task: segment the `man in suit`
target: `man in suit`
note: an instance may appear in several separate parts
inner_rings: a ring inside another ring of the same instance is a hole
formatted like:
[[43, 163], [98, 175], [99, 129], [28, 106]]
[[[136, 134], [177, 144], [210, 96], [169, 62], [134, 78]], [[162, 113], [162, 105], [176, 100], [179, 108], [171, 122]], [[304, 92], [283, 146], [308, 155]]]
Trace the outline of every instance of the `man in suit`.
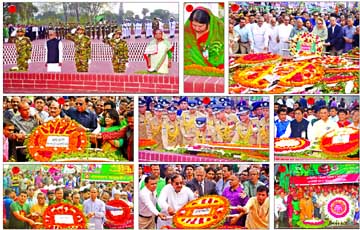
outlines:
[[341, 55], [343, 51], [344, 46], [343, 33], [342, 27], [336, 24], [336, 19], [335, 17], [331, 17], [330, 20], [330, 25], [328, 28], [328, 37], [324, 45], [328, 46], [328, 50], [330, 53], [330, 55]]
[[205, 178], [206, 173], [204, 167], [200, 166], [196, 168], [195, 173], [195, 178], [194, 178], [185, 185], [190, 188], [196, 195], [197, 193], [199, 197], [206, 195], [217, 195], [216, 188], [216, 184], [213, 182], [206, 179]]

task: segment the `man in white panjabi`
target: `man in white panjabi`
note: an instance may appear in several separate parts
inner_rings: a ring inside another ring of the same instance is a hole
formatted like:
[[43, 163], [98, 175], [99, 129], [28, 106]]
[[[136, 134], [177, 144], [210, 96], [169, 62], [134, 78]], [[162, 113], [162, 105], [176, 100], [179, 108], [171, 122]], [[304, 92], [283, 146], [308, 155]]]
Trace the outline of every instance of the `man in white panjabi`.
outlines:
[[162, 30], [158, 29], [154, 29], [154, 39], [147, 46], [145, 50], [144, 57], [146, 61], [148, 70], [150, 72], [155, 72], [165, 74], [169, 73], [169, 68], [171, 68], [171, 60], [173, 49], [173, 47], [169, 40], [166, 38]]
[[289, 16], [285, 16], [284, 19], [284, 23], [280, 24], [278, 28], [279, 31], [281, 31], [279, 34], [279, 53], [282, 57], [283, 56], [289, 55], [289, 51], [287, 51], [289, 48], [289, 44], [288, 40], [293, 27], [290, 23], [289, 25], [290, 20]]
[[267, 52], [268, 50], [269, 36], [269, 32], [268, 27], [264, 25], [264, 19], [263, 17], [259, 17], [257, 24], [252, 25], [251, 29], [252, 35], [251, 49], [253, 53], [260, 53]]
[[62, 42], [58, 39], [57, 38], [56, 32], [54, 30], [50, 30], [49, 33], [49, 39], [45, 44], [45, 56], [46, 62], [47, 72], [61, 72], [61, 68], [63, 61], [63, 46]]
[[279, 52], [279, 31], [277, 23], [275, 18], [271, 18], [270, 20], [269, 29], [268, 27], [269, 33], [269, 43], [268, 48], [269, 46], [269, 52], [276, 54], [280, 53]]

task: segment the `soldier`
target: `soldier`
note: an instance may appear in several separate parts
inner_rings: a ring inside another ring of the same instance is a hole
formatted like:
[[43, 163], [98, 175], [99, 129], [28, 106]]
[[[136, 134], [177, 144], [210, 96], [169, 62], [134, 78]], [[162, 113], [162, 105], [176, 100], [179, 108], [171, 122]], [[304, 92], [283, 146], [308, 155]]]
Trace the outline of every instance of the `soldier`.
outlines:
[[115, 31], [117, 28], [117, 24], [113, 21], [111, 25], [111, 32], [115, 32]]
[[103, 22], [101, 25], [101, 30], [102, 38], [105, 39], [105, 33], [106, 35], [105, 30], [105, 25]]
[[141, 38], [142, 26], [141, 22], [140, 20], [136, 20], [135, 25], [135, 39], [140, 38]]
[[65, 35], [69, 33], [70, 33], [70, 25], [67, 23], [64, 28], [64, 37], [65, 39]]
[[260, 119], [259, 124], [260, 131], [259, 132], [259, 139], [258, 143], [268, 145], [269, 143], [269, 131], [270, 133], [269, 126], [269, 102], [265, 101], [261, 103], [261, 105], [263, 109], [263, 117]]
[[108, 36], [111, 32], [111, 25], [108, 23], [106, 23], [105, 26], [105, 32], [107, 38]]
[[125, 40], [121, 39], [121, 35], [122, 33], [120, 29], [119, 29], [114, 32], [114, 33], [111, 39], [105, 38], [103, 42], [108, 44], [112, 47], [113, 51], [113, 55], [112, 59], [113, 69], [115, 73], [124, 73], [128, 64], [128, 48], [127, 44]]
[[256, 118], [252, 119], [250, 119], [249, 115], [250, 109], [247, 107], [240, 107], [239, 110], [239, 114], [240, 122], [236, 128], [236, 131], [234, 137], [233, 137], [231, 142], [234, 143], [239, 143], [245, 145], [249, 145], [256, 144], [258, 143], [258, 139], [259, 127], [258, 121]]
[[95, 24], [93, 24], [95, 23], [91, 24], [91, 33], [92, 39], [95, 39]]
[[197, 105], [196, 101], [190, 100], [188, 102], [189, 111], [183, 111], [181, 115], [180, 126], [181, 133], [183, 138], [182, 144], [185, 145], [193, 145], [195, 140], [196, 132], [197, 130], [195, 121], [196, 117], [203, 116], [205, 115], [199, 113], [196, 109], [196, 105]]
[[89, 22], [88, 22], [86, 26], [85, 27], [85, 32], [86, 36], [91, 37], [91, 26]]
[[123, 35], [122, 38], [125, 39], [127, 38], [127, 31], [126, 33], [127, 29], [127, 26], [126, 21], [125, 19], [121, 26], [122, 30], [123, 33], [121, 34]]
[[221, 138], [219, 138], [214, 127], [212, 126], [208, 126], [206, 117], [200, 117], [196, 118], [196, 127], [198, 128], [196, 132], [195, 140], [195, 144], [209, 144], [213, 142], [217, 142], [220, 141], [221, 143]]
[[64, 39], [65, 35], [65, 32], [63, 24], [60, 24], [59, 29], [60, 35], [60, 39]]
[[149, 125], [149, 121], [152, 117], [152, 115], [150, 111], [146, 111], [146, 101], [142, 99], [139, 99], [139, 137], [140, 139], [144, 139], [148, 138], [148, 133], [150, 129]]
[[173, 147], [180, 146], [181, 142], [180, 122], [178, 121], [177, 116], [177, 108], [174, 106], [172, 106], [167, 109], [168, 119], [162, 123], [162, 140], [164, 149], [175, 148]]
[[145, 25], [145, 31], [146, 37], [147, 39], [152, 37], [152, 24], [151, 20], [147, 19], [146, 18]]
[[150, 130], [148, 138], [153, 140], [158, 144], [156, 148], [156, 150], [160, 150], [163, 149], [162, 138], [162, 128], [163, 118], [162, 114], [163, 110], [163, 106], [159, 104], [158, 104], [154, 106], [155, 115], [154, 117], [150, 119], [149, 124]]
[[170, 17], [169, 26], [170, 34], [170, 38], [174, 38], [175, 34], [176, 26], [176, 20], [175, 22], [174, 17]]
[[23, 28], [18, 28], [16, 36], [15, 45], [17, 53], [17, 66], [19, 71], [27, 71], [28, 69], [29, 64], [31, 61], [32, 44], [29, 38], [24, 36], [25, 34], [25, 29]]
[[99, 24], [97, 24], [95, 29], [96, 31], [96, 35], [98, 40], [100, 40], [101, 30], [101, 25]]
[[57, 25], [55, 27], [56, 36], [57, 34], [57, 39], [61, 38], [60, 37], [60, 27], [61, 26]]
[[77, 72], [88, 72], [88, 66], [91, 62], [91, 40], [89, 36], [84, 35], [85, 29], [83, 26], [78, 26], [76, 30], [76, 35], [72, 34], [68, 34], [66, 35], [66, 39], [73, 41], [75, 46], [75, 61]]

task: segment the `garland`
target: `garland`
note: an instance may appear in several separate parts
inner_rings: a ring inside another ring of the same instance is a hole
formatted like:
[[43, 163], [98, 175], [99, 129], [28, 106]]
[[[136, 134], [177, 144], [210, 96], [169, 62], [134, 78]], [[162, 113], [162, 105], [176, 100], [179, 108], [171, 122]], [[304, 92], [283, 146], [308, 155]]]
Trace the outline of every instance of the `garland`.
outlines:
[[319, 223], [315, 224], [311, 223], [309, 223], [309, 220], [307, 220], [301, 221], [301, 220], [297, 223], [300, 228], [307, 229], [320, 229], [325, 228], [329, 225], [329, 221], [328, 220], [324, 220], [316, 219], [314, 220], [319, 220]]
[[205, 76], [220, 77], [224, 77], [224, 70], [219, 68], [206, 66], [203, 66], [195, 64], [190, 64], [192, 65], [186, 65], [184, 68], [184, 75], [195, 76]]
[[[85, 229], [86, 227], [86, 219], [82, 211], [81, 211], [76, 207], [70, 204], [64, 203], [58, 203], [60, 204], [56, 204], [48, 206], [43, 215], [43, 225], [45, 229]], [[71, 215], [73, 218], [73, 223], [69, 224], [61, 223], [56, 223], [55, 220], [55, 216], [58, 215]]]
[[223, 225], [226, 218], [230, 211], [230, 203], [225, 197], [216, 195], [211, 195], [207, 196], [203, 196], [197, 199], [193, 200], [189, 202], [176, 212], [173, 218], [173, 223], [176, 228], [183, 229], [195, 228], [199, 229], [203, 229], [216, 228]]
[[139, 139], [139, 148], [142, 149], [150, 148], [151, 149], [156, 148], [157, 144], [158, 145], [156, 141], [152, 139]]
[[118, 225], [120, 225], [126, 223], [129, 219], [131, 215], [131, 211], [130, 208], [127, 203], [121, 200], [111, 200], [106, 203], [107, 206], [111, 206], [117, 208], [123, 212], [119, 215], [114, 215], [112, 211], [110, 210], [106, 210], [106, 219], [112, 222], [114, 222]]
[[259, 64], [265, 64], [267, 65], [274, 64], [281, 61], [282, 57], [281, 56], [277, 54], [263, 53], [258, 53], [256, 54], [247, 54], [242, 56], [235, 60], [235, 63], [240, 64], [241, 67], [252, 67]]
[[264, 89], [267, 88], [270, 82], [264, 79], [264, 77], [271, 74], [275, 66], [276, 65], [273, 64], [269, 65], [259, 65], [243, 70], [237, 70], [234, 74], [233, 79], [235, 82], [240, 84], [245, 87], [260, 89]]
[[301, 152], [306, 150], [310, 145], [310, 141], [306, 139], [300, 138], [275, 138], [274, 141], [274, 152], [280, 154], [297, 152]]
[[[76, 121], [57, 118], [41, 125], [36, 127], [32, 132], [24, 143], [27, 147], [28, 154], [36, 161], [44, 162], [45, 161], [49, 161], [54, 155], [63, 154], [71, 155], [74, 152], [84, 152], [89, 145], [88, 137], [87, 137], [86, 133]], [[48, 142], [48, 139], [50, 136], [55, 137], [68, 137], [68, 147], [63, 147], [47, 146]]]
[[301, 32], [303, 33], [299, 33], [292, 38], [290, 42], [290, 54], [293, 56], [310, 56], [312, 55], [321, 56], [323, 51], [323, 43], [319, 37], [319, 36], [313, 34], [308, 32]]

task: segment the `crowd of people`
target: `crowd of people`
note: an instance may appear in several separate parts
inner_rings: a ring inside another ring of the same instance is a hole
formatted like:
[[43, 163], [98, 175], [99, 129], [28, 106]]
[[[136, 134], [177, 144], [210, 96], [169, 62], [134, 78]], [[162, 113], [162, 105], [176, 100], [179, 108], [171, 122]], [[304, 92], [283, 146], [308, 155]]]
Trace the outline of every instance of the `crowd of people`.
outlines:
[[211, 98], [206, 97], [202, 98], [198, 97], [194, 98], [182, 97], [146, 97], [139, 99], [139, 139], [150, 139], [155, 141], [157, 145], [156, 150], [169, 150], [181, 146], [192, 146], [196, 144], [210, 144], [214, 142], [237, 143], [247, 146], [252, 145], [269, 145], [269, 102], [265, 99], [252, 101], [248, 98], [215, 97]]
[[310, 96], [302, 96], [295, 100], [293, 96], [283, 96], [276, 99], [274, 106], [275, 137], [278, 138], [286, 137], [295, 138], [304, 138], [316, 142], [327, 132], [331, 130], [343, 127], [352, 127], [360, 129], [359, 120], [359, 104], [357, 99], [355, 98], [350, 102], [350, 98], [338, 97], [332, 97], [327, 101], [322, 97], [314, 98]]
[[[115, 32], [119, 27], [123, 32], [122, 39], [130, 39], [133, 35], [135, 39], [143, 37], [147, 39], [153, 37], [152, 30], [159, 27], [162, 30], [166, 29], [169, 33], [170, 38], [175, 37], [176, 27], [177, 29], [177, 23], [174, 17], [170, 17], [167, 23], [165, 25], [159, 17], [154, 17], [153, 20], [149, 19], [143, 19], [145, 20], [137, 19], [132, 21], [126, 18], [122, 24], [118, 24], [113, 21], [102, 21], [95, 23], [87, 23], [83, 25], [85, 29], [85, 34], [94, 40], [95, 39], [99, 40], [104, 39], [110, 34]], [[20, 28], [25, 28], [25, 36], [30, 38], [31, 41], [42, 39], [49, 39], [48, 35], [51, 30], [55, 31], [57, 35], [57, 39], [64, 39], [66, 34], [70, 33], [72, 29], [77, 28], [78, 24], [74, 23], [64, 23], [54, 24], [50, 22], [48, 25], [35, 25], [37, 24], [21, 25], [5, 24], [3, 28], [3, 41], [6, 43], [10, 43], [14, 42], [14, 38], [17, 30]]]
[[28, 160], [24, 142], [36, 127], [47, 122], [58, 118], [62, 118], [78, 122], [81, 130], [86, 132], [90, 139], [93, 147], [101, 148], [105, 153], [115, 152], [117, 157], [121, 159], [133, 160], [134, 103], [132, 97], [100, 96], [77, 96], [57, 97], [49, 96], [45, 97], [39, 96], [33, 97], [19, 96], [5, 97], [3, 99], [3, 158], [4, 162], [9, 161], [23, 162]]
[[106, 219], [105, 210], [112, 210], [115, 208], [106, 204], [112, 200], [123, 200], [132, 210], [133, 206], [133, 182], [121, 183], [116, 181], [110, 182], [96, 182], [81, 179], [81, 170], [76, 170], [72, 173], [64, 173], [60, 170], [52, 170], [44, 171], [43, 169], [35, 170], [25, 170], [20, 166], [14, 166], [3, 171], [3, 186], [4, 190], [3, 201], [3, 221], [5, 229], [39, 229], [43, 228], [43, 216], [46, 209], [50, 205], [62, 203], [70, 204], [78, 208], [84, 215], [89, 223], [94, 224], [95, 229], [104, 229], [104, 226], [114, 226], [113, 220]]
[[269, 52], [285, 56], [289, 56], [289, 44], [291, 39], [300, 33], [307, 32], [318, 36], [323, 43], [323, 52], [327, 51], [332, 55], [340, 55], [349, 51], [356, 47], [359, 47], [359, 34], [360, 30], [359, 21], [360, 12], [357, 8], [349, 9], [343, 7], [331, 13], [324, 10], [311, 12], [306, 9], [302, 11], [297, 7], [289, 8], [281, 10], [277, 10], [273, 8], [269, 10], [265, 10], [265, 8], [251, 9], [240, 4], [239, 8], [235, 11], [230, 10], [229, 17], [229, 48], [230, 54], [236, 54], [259, 53]]
[[139, 229], [159, 229], [165, 226], [172, 226], [172, 221], [171, 217], [182, 207], [190, 201], [206, 195], [218, 195], [223, 196], [229, 200], [231, 206], [236, 208], [231, 210], [231, 217], [227, 218], [225, 224], [245, 227], [250, 229], [268, 228], [269, 214], [269, 200], [268, 195], [269, 173], [268, 165], [171, 165], [140, 165], [139, 170]]

